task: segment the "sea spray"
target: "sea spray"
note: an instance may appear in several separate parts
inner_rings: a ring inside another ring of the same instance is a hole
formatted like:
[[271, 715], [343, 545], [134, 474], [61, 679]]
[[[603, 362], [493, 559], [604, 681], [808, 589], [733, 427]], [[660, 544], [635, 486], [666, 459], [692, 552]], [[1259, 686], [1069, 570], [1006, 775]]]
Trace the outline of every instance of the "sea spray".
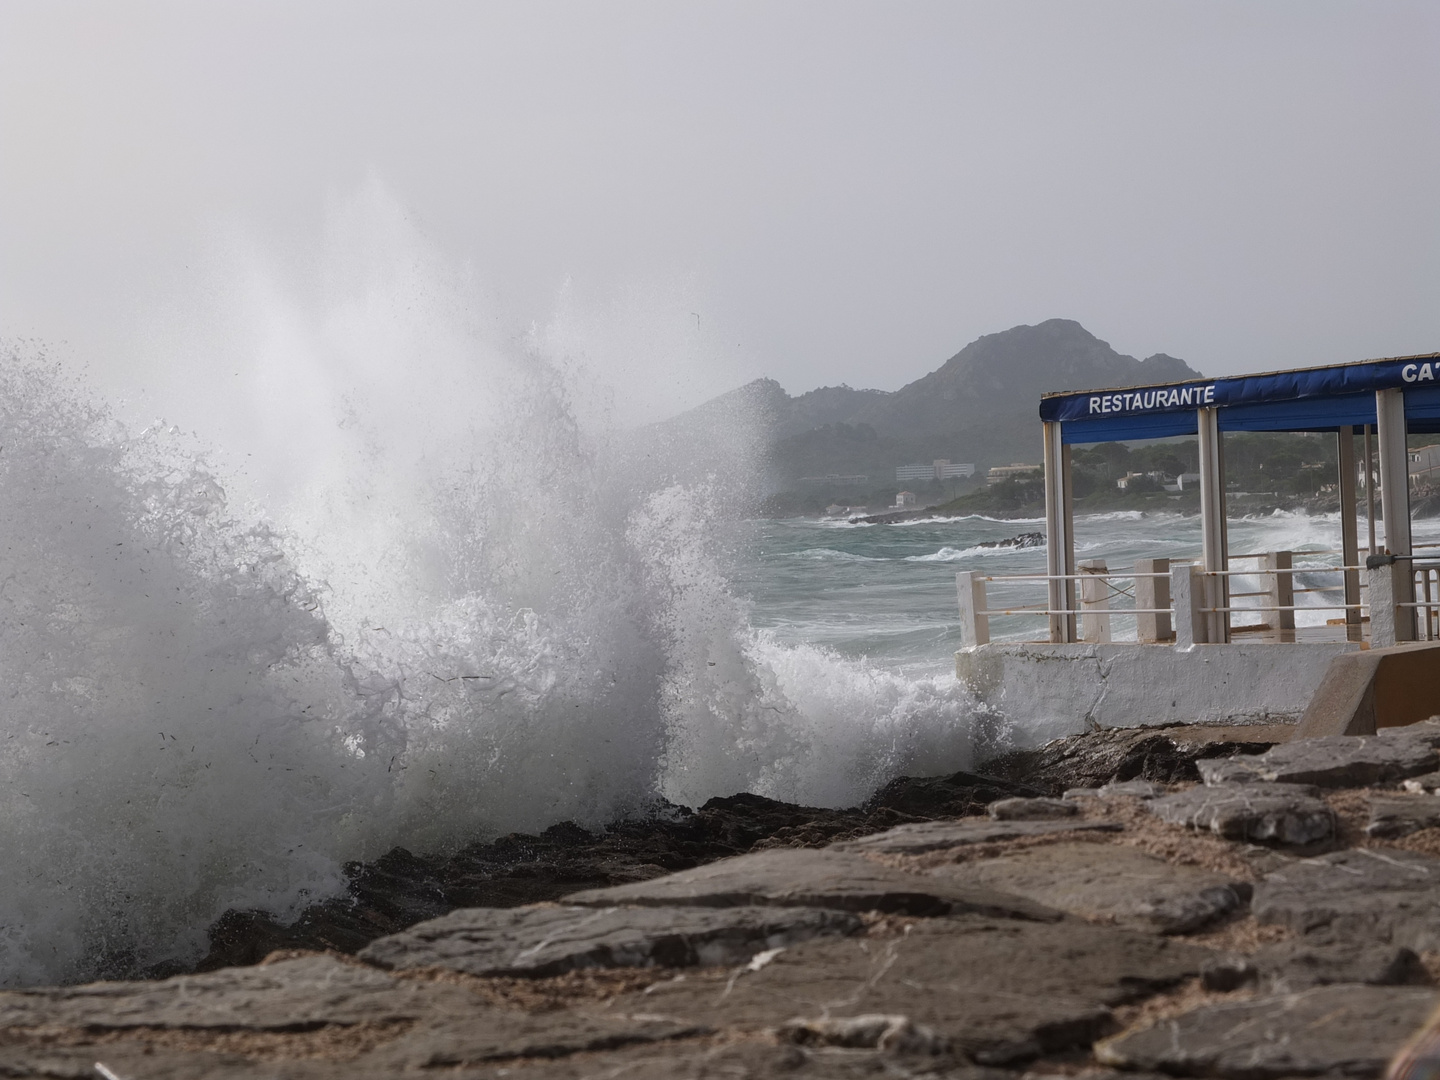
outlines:
[[386, 815], [383, 760], [401, 745], [356, 694], [351, 672], [338, 655], [315, 592], [291, 567], [274, 531], [230, 518], [221, 486], [202, 461], [179, 451], [163, 426], [129, 437], [39, 358], [26, 361], [12, 351], [0, 365], [0, 580], [0, 681], [6, 688], [0, 761], [0, 978], [10, 984], [114, 974], [199, 953], [207, 923], [230, 905], [286, 911], [339, 885], [339, 860], [368, 851], [365, 820]]
[[124, 976], [192, 962], [206, 951], [206, 929], [227, 909], [263, 909], [282, 917], [343, 888], [345, 861], [372, 858], [398, 844], [426, 852], [571, 819], [592, 827], [646, 809], [659, 794], [690, 804], [746, 790], [812, 804], [851, 805], [898, 771], [936, 772], [969, 764], [968, 696], [948, 674], [910, 678], [813, 646], [783, 643], [752, 625], [752, 608], [733, 584], [750, 557], [744, 515], [763, 489], [763, 418], [743, 396], [679, 424], [625, 427], [605, 407], [606, 375], [569, 350], [578, 336], [549, 326], [515, 339], [495, 334], [464, 297], [465, 275], [449, 274], [373, 192], [336, 212], [313, 290], [291, 290], [263, 267], [246, 269], [221, 341], [186, 352], [199, 410], [226, 442], [210, 451], [169, 424], [127, 425], [33, 346], [0, 349], [0, 686], [0, 986]]
[[[205, 950], [205, 929], [229, 907], [287, 914], [343, 887], [342, 864], [401, 844], [423, 851], [572, 818], [591, 827], [643, 809], [659, 793], [690, 804], [744, 789], [811, 804], [853, 804], [898, 770], [936, 771], [968, 764], [967, 695], [948, 677], [913, 682], [822, 650], [782, 646], [749, 625], [748, 605], [732, 592], [734, 483], [717, 479], [661, 484], [614, 435], [594, 439], [573, 423], [558, 367], [533, 354], [518, 362], [532, 373], [511, 383], [510, 419], [465, 444], [469, 457], [416, 470], [400, 511], [367, 492], [379, 525], [355, 536], [362, 559], [348, 560], [337, 538], [283, 532], [232, 507], [220, 476], [169, 426], [131, 434], [53, 368], [12, 351], [0, 366], [3, 599], [4, 750], [0, 752], [0, 844], [7, 872], [0, 881], [0, 979], [8, 986], [126, 975], [192, 961]], [[333, 573], [354, 567], [351, 582], [304, 573], [294, 550]], [[348, 509], [332, 520], [365, 524]]]

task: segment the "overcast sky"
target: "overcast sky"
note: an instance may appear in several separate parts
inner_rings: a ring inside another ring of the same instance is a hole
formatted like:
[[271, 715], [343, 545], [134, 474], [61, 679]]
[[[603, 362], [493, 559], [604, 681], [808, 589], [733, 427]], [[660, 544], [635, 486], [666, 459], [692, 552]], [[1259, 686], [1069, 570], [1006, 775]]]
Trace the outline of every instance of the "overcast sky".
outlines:
[[[303, 293], [329, 222], [357, 205], [370, 233], [405, 232], [396, 249], [449, 266], [502, 337], [572, 312], [560, 339], [579, 351], [593, 331], [597, 357], [627, 348], [688, 351], [704, 370], [679, 395], [697, 397], [766, 373], [794, 392], [837, 382], [892, 389], [932, 369], [978, 335], [1058, 316], [1076, 319], [1124, 353], [1170, 352], [1213, 374], [1440, 350], [1440, 3], [1298, 2], [735, 2], [186, 2], [0, 0], [0, 337], [45, 339], [123, 392], [199, 378], [194, 344], [228, 334], [223, 293], [237, 284], [217, 267], [243, 248]], [[223, 362], [245, 363], [242, 343]]]

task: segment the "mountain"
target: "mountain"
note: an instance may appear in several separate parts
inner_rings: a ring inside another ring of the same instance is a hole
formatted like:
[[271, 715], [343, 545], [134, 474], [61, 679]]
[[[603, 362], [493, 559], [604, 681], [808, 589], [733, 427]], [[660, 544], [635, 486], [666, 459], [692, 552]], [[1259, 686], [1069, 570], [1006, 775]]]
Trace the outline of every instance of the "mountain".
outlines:
[[980, 471], [997, 464], [1039, 461], [1041, 436], [1037, 410], [1042, 393], [1183, 381], [1203, 377], [1182, 360], [1160, 353], [1142, 360], [1119, 353], [1073, 320], [1054, 319], [979, 337], [933, 371], [896, 391], [858, 390], [845, 386], [823, 387], [792, 397], [771, 379], [757, 380], [701, 406], [671, 424], [744, 412], [766, 435], [772, 490], [784, 491], [802, 484], [803, 478], [839, 474], [868, 474], [875, 487], [892, 486], [895, 466], [940, 458], [975, 463]]

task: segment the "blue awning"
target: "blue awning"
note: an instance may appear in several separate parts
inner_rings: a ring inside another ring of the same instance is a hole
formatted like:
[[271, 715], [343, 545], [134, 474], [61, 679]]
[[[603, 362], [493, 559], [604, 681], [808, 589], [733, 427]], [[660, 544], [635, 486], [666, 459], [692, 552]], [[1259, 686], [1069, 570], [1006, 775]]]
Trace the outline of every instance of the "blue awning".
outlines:
[[1418, 356], [1191, 382], [1047, 395], [1040, 401], [1040, 419], [1061, 422], [1062, 441], [1073, 443], [1150, 439], [1194, 434], [1197, 430], [1196, 409], [1215, 407], [1221, 431], [1332, 431], [1344, 426], [1376, 424], [1375, 391], [1398, 388], [1405, 390], [1407, 427], [1413, 433], [1440, 432], [1440, 353]]
[[1373, 392], [1327, 397], [1238, 405], [1218, 410], [1217, 421], [1220, 431], [1329, 431], [1346, 425], [1359, 426], [1376, 424], [1376, 400]]
[[1198, 425], [1195, 411], [1188, 411], [1066, 422], [1061, 425], [1062, 442], [1078, 444], [1196, 435]]

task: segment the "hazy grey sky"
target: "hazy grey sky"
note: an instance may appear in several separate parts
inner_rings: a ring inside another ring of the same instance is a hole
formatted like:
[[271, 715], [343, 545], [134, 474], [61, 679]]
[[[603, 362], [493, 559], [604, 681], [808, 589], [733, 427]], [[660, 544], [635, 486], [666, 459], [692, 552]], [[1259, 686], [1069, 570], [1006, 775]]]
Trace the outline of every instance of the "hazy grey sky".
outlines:
[[1440, 11], [1432, 2], [814, 2], [202, 2], [0, 0], [0, 335], [60, 341], [112, 386], [174, 380], [181, 350], [164, 327], [208, 318], [195, 293], [227, 289], [214, 252], [250, 243], [280, 260], [317, 242], [328, 206], [379, 189], [466, 279], [507, 334], [550, 319], [558, 303], [613, 312], [629, 304], [656, 309], [631, 319], [626, 340], [697, 326], [711, 376], [695, 392], [769, 373], [794, 393], [828, 382], [892, 389], [928, 371], [977, 335], [1055, 316], [1074, 318], [1125, 353], [1170, 352], [1213, 374], [1440, 349]]

